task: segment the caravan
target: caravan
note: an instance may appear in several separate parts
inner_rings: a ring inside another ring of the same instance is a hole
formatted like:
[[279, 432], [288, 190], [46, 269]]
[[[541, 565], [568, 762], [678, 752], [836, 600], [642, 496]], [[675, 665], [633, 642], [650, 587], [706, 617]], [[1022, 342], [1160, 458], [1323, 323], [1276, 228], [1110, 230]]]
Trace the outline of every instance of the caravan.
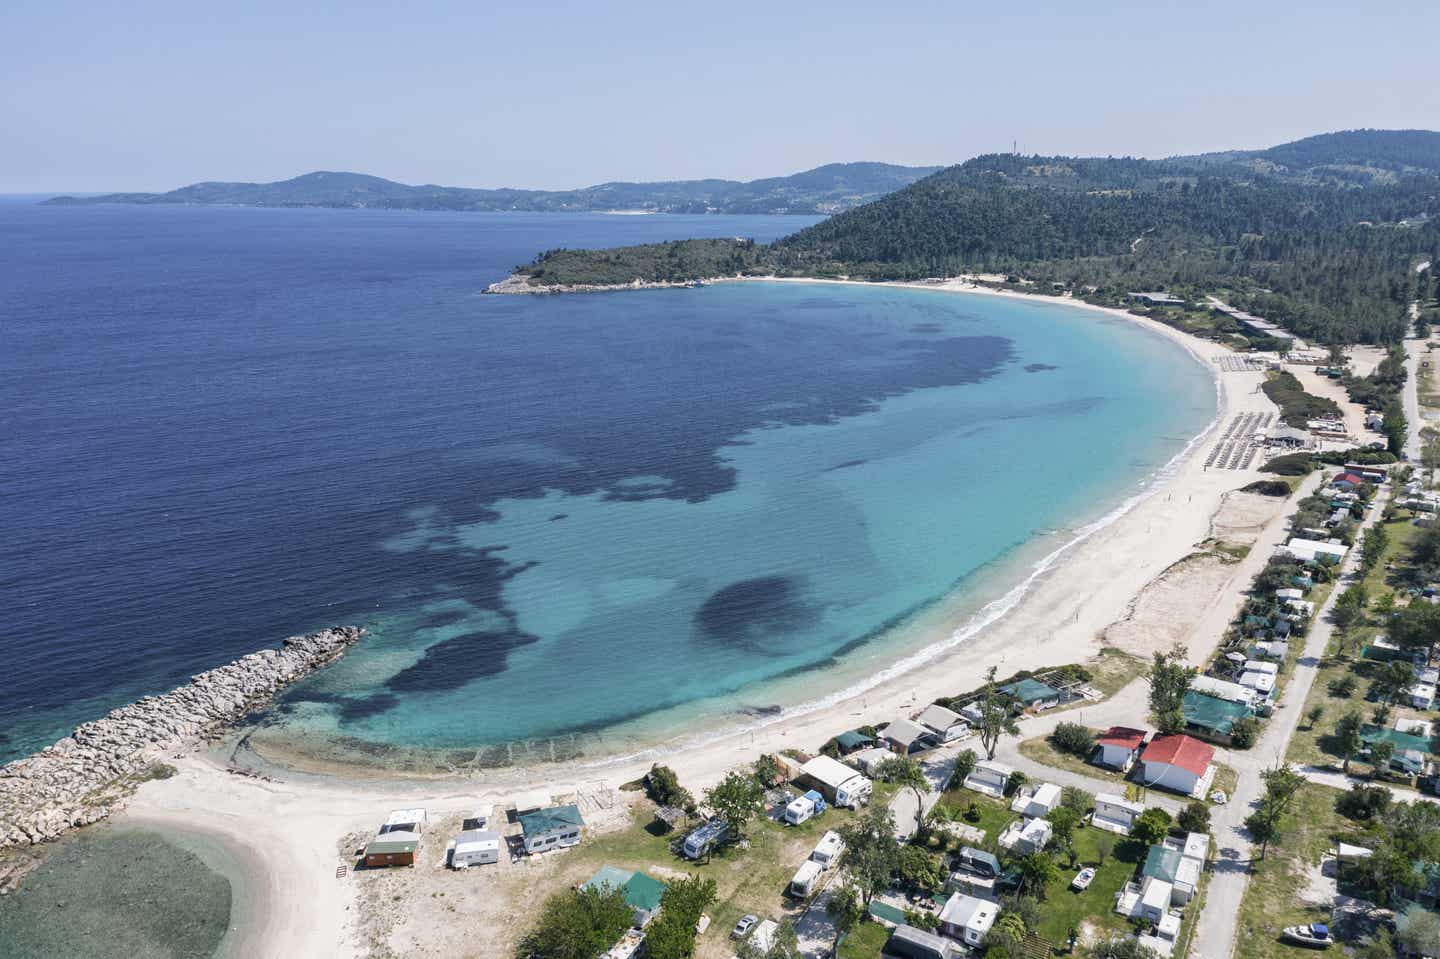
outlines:
[[789, 894], [795, 898], [804, 899], [810, 896], [824, 870], [820, 864], [812, 860], [806, 860], [800, 867], [792, 879], [789, 886]]
[[817, 792], [813, 790], [789, 802], [784, 812], [784, 820], [791, 825], [799, 825], [821, 813], [827, 808], [824, 797]]
[[710, 820], [693, 831], [685, 838], [683, 845], [684, 856], [693, 860], [699, 859], [709, 854], [729, 833], [729, 824], [719, 818]]

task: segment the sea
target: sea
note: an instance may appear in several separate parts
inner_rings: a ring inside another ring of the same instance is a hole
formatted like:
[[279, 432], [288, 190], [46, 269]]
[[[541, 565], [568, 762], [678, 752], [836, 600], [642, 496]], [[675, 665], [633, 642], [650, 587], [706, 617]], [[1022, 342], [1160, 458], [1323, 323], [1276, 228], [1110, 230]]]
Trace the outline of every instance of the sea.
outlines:
[[766, 282], [560, 296], [486, 296], [483, 289], [544, 249], [610, 246], [700, 236], [778, 237], [815, 221], [815, 217], [461, 213], [166, 206], [44, 206], [13, 196], [0, 201], [0, 635], [8, 676], [0, 707], [0, 761], [28, 754], [109, 709], [299, 632], [353, 622], [370, 632], [343, 660], [294, 688], [261, 718], [256, 740], [333, 759], [491, 765], [616, 753], [675, 735], [805, 707], [934, 640], [915, 625], [932, 613], [992, 610], [1042, 555], [1139, 495], [1215, 416], [1214, 376], [1173, 341], [1126, 321], [1065, 305], [909, 288]]

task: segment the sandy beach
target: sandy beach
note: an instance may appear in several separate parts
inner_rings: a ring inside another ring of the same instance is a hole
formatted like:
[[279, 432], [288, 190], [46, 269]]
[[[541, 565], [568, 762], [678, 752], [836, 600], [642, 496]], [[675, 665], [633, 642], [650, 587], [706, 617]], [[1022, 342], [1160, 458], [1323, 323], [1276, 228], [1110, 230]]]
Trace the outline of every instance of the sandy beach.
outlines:
[[[434, 816], [489, 802], [503, 802], [521, 789], [544, 787], [554, 796], [578, 795], [588, 820], [602, 821], [624, 805], [614, 787], [638, 777], [657, 759], [673, 766], [687, 786], [697, 793], [733, 767], [764, 753], [789, 748], [815, 749], [832, 735], [861, 723], [884, 723], [921, 707], [934, 698], [977, 686], [991, 664], [1002, 673], [1089, 659], [1108, 642], [1142, 657], [1177, 640], [1187, 642], [1196, 661], [1215, 643], [1234, 606], [1245, 564], [1230, 565], [1206, 581], [1215, 591], [1167, 598], [1163, 574], [1216, 534], [1217, 513], [1226, 524], [1251, 527], [1252, 537], [1273, 530], [1281, 508], [1239, 507], [1226, 494], [1256, 480], [1261, 456], [1247, 469], [1206, 469], [1205, 460], [1217, 437], [1214, 424], [1144, 493], [1125, 505], [1123, 514], [1084, 532], [1032, 576], [1009, 612], [974, 633], [974, 623], [947, 623], [924, 649], [886, 672], [893, 674], [857, 695], [721, 734], [695, 745], [675, 744], [640, 756], [485, 773], [484, 778], [409, 782], [397, 780], [354, 781], [301, 774], [275, 782], [233, 775], [213, 756], [178, 757], [178, 776], [143, 787], [122, 819], [212, 832], [229, 846], [248, 851], [250, 916], [267, 955], [347, 956], [360, 954], [355, 934], [354, 884], [336, 877], [336, 866], [352, 859], [345, 837], [372, 831], [389, 807], [425, 804]], [[1276, 413], [1275, 407], [1259, 390], [1262, 372], [1219, 372], [1212, 360], [1223, 348], [1121, 310], [1094, 307], [1063, 297], [1032, 298], [1125, 319], [1177, 343], [1216, 373], [1219, 425], [1242, 413]], [[891, 284], [936, 291], [1005, 296], [1030, 295], [986, 290], [960, 280], [938, 284]], [[1182, 617], [1164, 615], [1165, 603], [1191, 603]], [[1159, 603], [1161, 616], [1142, 615]]]

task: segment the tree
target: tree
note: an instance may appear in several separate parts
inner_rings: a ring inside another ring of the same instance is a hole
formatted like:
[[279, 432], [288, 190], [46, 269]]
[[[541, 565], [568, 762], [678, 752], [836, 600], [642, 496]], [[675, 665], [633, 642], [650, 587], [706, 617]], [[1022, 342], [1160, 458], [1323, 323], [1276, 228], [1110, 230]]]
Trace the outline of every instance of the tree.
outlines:
[[756, 779], [764, 786], [768, 787], [784, 781], [786, 773], [784, 768], [776, 756], [767, 753], [760, 756], [757, 760], [754, 767]]
[[1233, 722], [1230, 734], [1231, 744], [1235, 749], [1250, 749], [1255, 745], [1260, 731], [1260, 724], [1253, 716], [1242, 716]]
[[1416, 683], [1416, 673], [1414, 667], [1409, 663], [1401, 661], [1392, 661], [1380, 665], [1373, 674], [1370, 690], [1370, 696], [1388, 707], [1407, 692]]
[[1020, 857], [1015, 864], [1020, 876], [1020, 888], [1031, 892], [1040, 898], [1045, 898], [1046, 886], [1058, 876], [1058, 868], [1050, 857], [1042, 852], [1036, 852]]
[[1105, 832], [1096, 838], [1096, 852], [1098, 864], [1103, 865], [1114, 851], [1116, 843], [1113, 833]]
[[1378, 775], [1388, 769], [1395, 750], [1395, 744], [1387, 740], [1378, 740], [1369, 744], [1369, 757], [1372, 767], [1372, 775]]
[[691, 811], [695, 809], [696, 804], [692, 794], [679, 783], [677, 774], [670, 767], [654, 764], [644, 778], [645, 790], [650, 799], [660, 806], [669, 806]]
[[1333, 744], [1336, 752], [1342, 757], [1342, 771], [1348, 775], [1351, 760], [1363, 747], [1362, 729], [1364, 724], [1363, 718], [1358, 710], [1352, 710], [1341, 717], [1336, 726]]
[[1424, 653], [1428, 661], [1433, 658], [1436, 645], [1440, 643], [1440, 606], [1424, 602], [1415, 602], [1401, 610], [1388, 624], [1388, 633], [1392, 641], [1406, 649]]
[[645, 942], [647, 959], [689, 959], [694, 950], [697, 924], [703, 912], [717, 898], [716, 884], [713, 879], [689, 876], [683, 879], [671, 880], [662, 898], [662, 908], [659, 916], [647, 928]]
[[743, 836], [744, 827], [763, 810], [763, 789], [754, 778], [732, 771], [721, 782], [705, 792], [706, 805], [730, 826], [728, 841], [735, 841]]
[[1080, 821], [1080, 816], [1072, 809], [1062, 805], [1051, 811], [1046, 818], [1051, 823], [1052, 833], [1050, 845], [1055, 851], [1064, 853], [1070, 866], [1074, 867], [1077, 857], [1074, 832]]
[[894, 822], [887, 806], [877, 803], [868, 807], [864, 814], [839, 827], [837, 831], [845, 845], [843, 862], [867, 912], [874, 895], [887, 887], [899, 863], [900, 845], [895, 836]]
[[1377, 566], [1389, 545], [1389, 532], [1383, 524], [1377, 524], [1366, 531], [1361, 549], [1362, 562], [1361, 567], [1363, 572], [1369, 573]]
[[1191, 802], [1181, 811], [1176, 820], [1179, 827], [1187, 832], [1204, 833], [1209, 831], [1211, 813], [1209, 805], [1203, 801], [1197, 800]]
[[876, 777], [883, 781], [898, 785], [911, 791], [915, 799], [915, 831], [918, 836], [923, 830], [924, 799], [929, 790], [930, 785], [921, 766], [916, 760], [907, 757], [895, 756], [886, 759], [879, 763], [875, 770]]
[[1371, 821], [1385, 812], [1392, 799], [1392, 794], [1388, 788], [1357, 783], [1352, 786], [1351, 790], [1337, 798], [1334, 805], [1337, 812], [1348, 818], [1359, 821]]
[[1177, 643], [1167, 652], [1156, 652], [1150, 669], [1146, 677], [1150, 687], [1149, 701], [1151, 709], [1155, 714], [1158, 728], [1163, 733], [1170, 734], [1181, 733], [1184, 729], [1183, 702], [1185, 694], [1189, 689], [1193, 671], [1185, 661], [1189, 653], [1185, 646]]
[[1393, 400], [1384, 407], [1381, 431], [1386, 435], [1388, 451], [1398, 456], [1403, 455], [1408, 435], [1408, 424], [1401, 403], [1397, 400]]
[[1063, 786], [1061, 793], [1061, 805], [1066, 808], [1074, 810], [1079, 818], [1083, 819], [1084, 815], [1092, 808], [1094, 800], [1092, 795], [1083, 789], [1073, 786]]
[[1018, 735], [1018, 727], [1011, 715], [1009, 705], [1001, 697], [995, 685], [996, 667], [992, 666], [987, 670], [986, 685], [979, 706], [980, 715], [978, 729], [982, 745], [986, 752], [987, 759], [993, 760], [1000, 736], [1004, 734]]
[[839, 884], [832, 892], [826, 904], [826, 913], [835, 929], [835, 936], [831, 950], [832, 954], [837, 953], [840, 943], [849, 932], [865, 918], [866, 913], [854, 888], [848, 882]]
[[1411, 904], [1397, 917], [1395, 939], [1403, 946], [1408, 954], [1419, 956], [1440, 956], [1440, 915], [1424, 908], [1417, 904]]
[[1004, 794], [1009, 795], [1014, 793], [1028, 782], [1028, 777], [1023, 771], [1015, 770], [1008, 775], [1004, 788]]
[[1265, 860], [1269, 844], [1277, 840], [1281, 834], [1284, 817], [1297, 796], [1305, 780], [1289, 763], [1283, 763], [1261, 773], [1264, 789], [1264, 793], [1255, 812], [1245, 819], [1245, 825], [1253, 837], [1261, 843], [1260, 859]]
[[1013, 943], [1018, 943], [1022, 941], [1027, 933], [1027, 928], [1023, 917], [1017, 912], [1008, 910], [1001, 913], [994, 925], [995, 934], [1006, 938]]
[[592, 959], [606, 950], [633, 924], [633, 909], [626, 903], [623, 890], [608, 886], [597, 889], [575, 889], [555, 894], [545, 902], [535, 928], [521, 939], [515, 954], [518, 959]]
[[1144, 810], [1134, 821], [1130, 835], [1146, 845], [1159, 844], [1168, 834], [1173, 821], [1170, 815], [1165, 809], [1157, 807], [1151, 807]]
[[1307, 711], [1306, 716], [1308, 728], [1312, 730], [1317, 726], [1323, 717], [1325, 711], [1323, 705], [1317, 704]]
[[972, 750], [967, 748], [957, 756], [954, 771], [951, 778], [950, 788], [958, 788], [973, 771], [978, 758], [977, 754]]
[[1090, 729], [1080, 723], [1060, 722], [1049, 736], [1049, 741], [1058, 751], [1086, 759], [1095, 748], [1094, 737]]
[[896, 874], [905, 885], [914, 890], [932, 893], [939, 890], [945, 884], [946, 874], [940, 859], [919, 846], [905, 845], [900, 851]]

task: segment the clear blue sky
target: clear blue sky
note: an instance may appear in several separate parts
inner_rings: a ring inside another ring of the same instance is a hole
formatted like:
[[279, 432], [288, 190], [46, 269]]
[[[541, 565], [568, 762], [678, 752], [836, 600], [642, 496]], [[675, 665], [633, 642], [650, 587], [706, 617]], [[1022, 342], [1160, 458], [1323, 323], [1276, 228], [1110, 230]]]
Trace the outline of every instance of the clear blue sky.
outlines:
[[164, 190], [199, 180], [272, 180], [318, 169], [351, 169], [414, 183], [563, 189], [611, 179], [775, 176], [832, 161], [868, 159], [943, 165], [1019, 143], [1021, 152], [1156, 155], [1272, 145], [1316, 132], [1364, 126], [1440, 128], [1436, 51], [1440, 14], [1436, 1], [1371, 4], [1261, 0], [1196, 4], [736, 2], [444, 2], [314, 4], [265, 0], [234, 4], [139, 0], [128, 4], [57, 0], [6, 0], [0, 12], [0, 191]]

